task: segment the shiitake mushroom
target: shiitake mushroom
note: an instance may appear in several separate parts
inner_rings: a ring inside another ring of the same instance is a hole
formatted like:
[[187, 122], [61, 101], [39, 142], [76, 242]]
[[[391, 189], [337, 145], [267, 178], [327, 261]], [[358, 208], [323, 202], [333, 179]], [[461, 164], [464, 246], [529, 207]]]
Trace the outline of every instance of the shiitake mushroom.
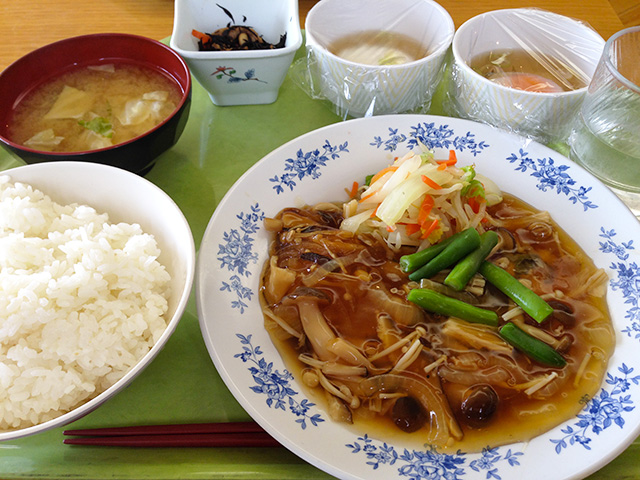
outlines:
[[417, 431], [424, 426], [428, 418], [427, 414], [419, 402], [409, 395], [398, 399], [393, 406], [391, 416], [396, 426], [405, 432], [409, 433]]
[[498, 408], [499, 400], [498, 395], [491, 385], [485, 384], [477, 384], [467, 389], [463, 395], [463, 400], [461, 404], [461, 412], [468, 425], [474, 427], [479, 428], [487, 425], [493, 417]]

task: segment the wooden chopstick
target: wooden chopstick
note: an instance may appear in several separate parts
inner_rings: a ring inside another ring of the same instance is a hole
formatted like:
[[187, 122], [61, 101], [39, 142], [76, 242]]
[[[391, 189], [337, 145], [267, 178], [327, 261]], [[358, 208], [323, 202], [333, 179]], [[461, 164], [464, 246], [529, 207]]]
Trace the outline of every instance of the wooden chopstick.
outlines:
[[65, 438], [62, 443], [72, 445], [116, 446], [127, 447], [277, 447], [281, 445], [257, 424], [253, 422], [227, 422], [220, 423], [157, 425], [87, 429], [65, 430], [62, 434], [76, 438]]
[[222, 435], [200, 434], [158, 435], [133, 435], [98, 437], [94, 436], [86, 437], [65, 438], [62, 443], [70, 445], [101, 446], [140, 447], [216, 447], [220, 448], [243, 447], [277, 447], [281, 446], [274, 438], [264, 434], [255, 433], [250, 435], [231, 433]]
[[267, 433], [256, 422], [223, 422], [221, 423], [174, 424], [158, 425], [149, 425], [87, 429], [64, 430], [63, 435], [88, 436], [110, 436], [133, 435], [191, 434], [220, 433], [249, 433], [254, 432]]

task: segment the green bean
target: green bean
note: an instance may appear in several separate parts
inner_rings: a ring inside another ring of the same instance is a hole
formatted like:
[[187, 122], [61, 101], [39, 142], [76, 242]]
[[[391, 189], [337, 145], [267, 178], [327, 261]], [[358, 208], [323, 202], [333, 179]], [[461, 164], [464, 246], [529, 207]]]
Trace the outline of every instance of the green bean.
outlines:
[[485, 260], [480, 266], [479, 271], [486, 279], [502, 292], [510, 298], [538, 323], [543, 322], [553, 312], [553, 308], [537, 294], [525, 286], [517, 279], [503, 269], [492, 263]]
[[444, 248], [463, 232], [459, 232], [444, 240], [412, 254], [405, 255], [400, 258], [399, 263], [403, 272], [408, 273], [415, 271], [426, 264], [444, 250]]
[[510, 322], [500, 328], [499, 332], [502, 338], [517, 349], [532, 359], [547, 366], [556, 367], [565, 367], [566, 361], [562, 355], [549, 345], [542, 341], [529, 335], [514, 324]]
[[454, 264], [473, 250], [479, 247], [480, 243], [480, 234], [473, 228], [469, 228], [463, 231], [450, 242], [445, 247], [441, 252], [427, 263], [409, 275], [409, 279], [413, 281], [418, 281], [423, 278], [429, 278], [446, 268]]
[[498, 316], [496, 312], [471, 305], [465, 302], [444, 295], [429, 289], [412, 289], [408, 294], [407, 299], [426, 310], [437, 314], [455, 317], [473, 323], [479, 323], [492, 326], [498, 326]]
[[478, 270], [482, 262], [486, 259], [497, 244], [499, 240], [499, 235], [495, 232], [490, 230], [483, 233], [480, 237], [480, 246], [458, 262], [445, 279], [444, 283], [458, 291], [463, 290], [473, 276]]

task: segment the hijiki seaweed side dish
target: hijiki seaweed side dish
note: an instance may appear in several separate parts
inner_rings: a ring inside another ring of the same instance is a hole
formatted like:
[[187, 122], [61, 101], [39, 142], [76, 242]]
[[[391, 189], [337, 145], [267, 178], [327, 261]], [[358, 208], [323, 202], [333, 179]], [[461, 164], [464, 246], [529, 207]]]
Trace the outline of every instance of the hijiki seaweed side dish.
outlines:
[[420, 153], [410, 152], [351, 188], [348, 201], [286, 208], [264, 223], [274, 235], [261, 283], [261, 298], [266, 328], [290, 370], [332, 419], [387, 441], [398, 438], [447, 451], [472, 451], [533, 438], [575, 415], [598, 390], [614, 347], [614, 334], [605, 299], [607, 276], [547, 214], [504, 192], [472, 166], [460, 167], [454, 151], [448, 159], [438, 160], [426, 149]]
[[280, 36], [280, 41], [276, 44], [272, 44], [265, 41], [252, 27], [237, 25], [233, 25], [219, 29], [212, 33], [203, 33], [193, 29], [193, 34], [198, 40], [199, 51], [226, 51], [249, 50], [259, 50], [284, 48], [286, 41], [286, 33]]
[[253, 27], [235, 24], [235, 20], [230, 11], [219, 5], [218, 5], [231, 20], [233, 22], [224, 27], [218, 29], [212, 33], [206, 33], [193, 29], [191, 34], [198, 39], [198, 45], [199, 51], [227, 51], [250, 50], [260, 50], [284, 48], [286, 43], [286, 32], [280, 36], [279, 41], [274, 44], [267, 42]]

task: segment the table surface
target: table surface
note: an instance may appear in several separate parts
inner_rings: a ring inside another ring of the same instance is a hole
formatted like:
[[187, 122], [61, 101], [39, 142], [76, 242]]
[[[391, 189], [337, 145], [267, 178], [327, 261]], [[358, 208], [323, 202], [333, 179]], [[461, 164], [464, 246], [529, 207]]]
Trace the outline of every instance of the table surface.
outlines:
[[[198, 247], [212, 211], [238, 177], [259, 159], [280, 145], [304, 133], [341, 120], [325, 106], [308, 98], [288, 77], [275, 104], [265, 106], [215, 107], [196, 83], [192, 111], [185, 133], [175, 147], [163, 155], [147, 177], [170, 194], [183, 210], [191, 226]], [[326, 479], [330, 477], [284, 449], [146, 449], [142, 452], [132, 449], [76, 448], [62, 445], [62, 428], [24, 439], [0, 444], [0, 478], [177, 478]], [[200, 333], [195, 303], [192, 299], [176, 333], [152, 365], [125, 390], [94, 412], [75, 423], [71, 428], [152, 423], [246, 420], [248, 416], [227, 390], [211, 362]], [[173, 0], [104, 0], [100, 1], [54, 0], [1, 0], [0, 5], [0, 69], [37, 47], [71, 36], [109, 31], [133, 33], [165, 40], [171, 34], [173, 18]], [[451, 14], [457, 27], [472, 16], [492, 9], [521, 6], [534, 6], [579, 19], [589, 24], [606, 39], [624, 26], [607, 0], [542, 0], [501, 2], [497, 0], [445, 0], [440, 2]], [[640, 478], [640, 440], [636, 440], [623, 454], [589, 478], [593, 480]], [[263, 125], [249, 146], [242, 140], [248, 119]], [[0, 170], [19, 165], [20, 161], [0, 149]], [[301, 21], [315, 1], [300, 0]], [[273, 119], [297, 118], [296, 122], [287, 122], [286, 128]]]
[[[66, 0], [3, 0], [0, 4], [0, 70], [31, 50], [60, 39], [83, 34], [106, 32], [118, 32], [135, 33], [157, 39], [168, 37], [172, 31], [174, 0], [116, 0], [88, 1]], [[473, 16], [492, 9], [532, 6], [548, 10], [584, 21], [590, 25], [606, 39], [624, 26], [608, 0], [472, 0], [440, 0], [440, 4], [449, 11], [457, 27]], [[304, 17], [317, 0], [299, 0], [301, 24], [304, 28]]]

